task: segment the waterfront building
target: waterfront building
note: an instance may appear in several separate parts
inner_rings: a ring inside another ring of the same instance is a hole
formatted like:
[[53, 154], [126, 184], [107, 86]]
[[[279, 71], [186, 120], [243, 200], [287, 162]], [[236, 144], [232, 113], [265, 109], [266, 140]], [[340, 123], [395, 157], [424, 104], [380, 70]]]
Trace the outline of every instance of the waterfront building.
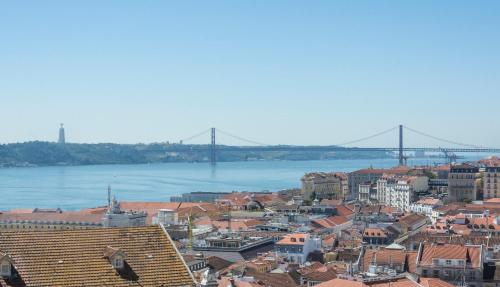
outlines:
[[481, 182], [480, 177], [479, 168], [468, 164], [458, 164], [451, 166], [449, 175], [448, 180], [449, 187], [448, 188], [448, 196], [446, 200], [448, 202], [460, 202], [465, 200], [470, 201], [476, 200], [478, 198], [477, 195], [481, 188]]
[[341, 173], [333, 173], [315, 172], [305, 174], [301, 179], [301, 189], [302, 197], [306, 200], [312, 200], [316, 199], [320, 200], [325, 199], [343, 199], [346, 191], [348, 187], [347, 182], [347, 178], [345, 174]]
[[493, 198], [499, 198], [500, 196], [500, 167], [498, 166], [490, 166], [492, 167], [487, 167], [485, 168], [485, 172], [483, 174], [483, 199], [485, 200]]
[[0, 212], [0, 231], [34, 231], [70, 229], [86, 229], [103, 228], [102, 219], [103, 213], [91, 213], [83, 211], [56, 211], [40, 210], [34, 209], [34, 210], [22, 212]]
[[303, 264], [307, 262], [307, 258], [311, 252], [321, 249], [321, 238], [314, 238], [308, 233], [292, 233], [294, 234], [289, 234], [275, 244], [275, 250], [279, 256], [285, 258], [293, 263]]
[[64, 211], [60, 209], [44, 209], [36, 208], [32, 210], [24, 210], [12, 212], [0, 212], [0, 231], [10, 230], [21, 231], [31, 230], [40, 231], [48, 230], [89, 229], [108, 227], [123, 227], [142, 226], [146, 225], [147, 213], [142, 211], [123, 211], [116, 199], [110, 200], [111, 191], [108, 187], [108, 208], [103, 208], [89, 209], [78, 211]]
[[[108, 208], [102, 219], [102, 223], [104, 227], [127, 227], [142, 226], [146, 225], [147, 213], [142, 211], [125, 211], [121, 210], [120, 204], [114, 197], [112, 201], [108, 200]], [[108, 189], [108, 197], [110, 192]]]
[[164, 229], [160, 226], [149, 226], [145, 227], [121, 228], [104, 228], [88, 230], [65, 230], [34, 232], [0, 232], [0, 260], [2, 273], [0, 277], [0, 286], [107, 286], [111, 287], [128, 286], [194, 286], [194, 278]]

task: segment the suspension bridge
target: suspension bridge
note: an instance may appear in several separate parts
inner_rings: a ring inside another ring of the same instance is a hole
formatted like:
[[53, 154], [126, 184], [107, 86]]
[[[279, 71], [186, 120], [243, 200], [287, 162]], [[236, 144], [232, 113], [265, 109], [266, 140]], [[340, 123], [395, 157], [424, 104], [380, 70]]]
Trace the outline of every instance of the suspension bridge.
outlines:
[[[332, 152], [338, 151], [379, 152], [398, 152], [399, 165], [405, 165], [407, 157], [404, 152], [429, 152], [444, 153], [445, 157], [449, 159], [456, 158], [455, 153], [500, 153], [500, 148], [494, 148], [468, 144], [454, 141], [431, 135], [403, 125], [399, 125], [389, 129], [364, 137], [354, 140], [326, 146], [307, 146], [285, 145], [271, 145], [247, 139], [222, 130], [214, 127], [203, 131], [180, 141], [181, 145], [175, 145], [168, 150], [171, 151], [177, 151], [186, 150], [181, 147], [186, 143], [206, 135], [210, 133], [210, 143], [207, 145], [189, 145], [189, 149], [195, 151], [207, 151], [211, 164], [215, 165], [217, 161], [217, 153], [225, 151], [257, 152], [276, 151], [286, 151], [290, 152], [297, 151], [309, 151]], [[354, 145], [395, 131], [399, 131], [398, 136], [399, 145], [396, 147], [355, 147]], [[404, 132], [408, 132], [443, 143], [456, 147], [408, 147], [404, 146]], [[241, 146], [222, 145], [216, 143], [216, 133], [225, 135], [243, 142], [247, 145]]]

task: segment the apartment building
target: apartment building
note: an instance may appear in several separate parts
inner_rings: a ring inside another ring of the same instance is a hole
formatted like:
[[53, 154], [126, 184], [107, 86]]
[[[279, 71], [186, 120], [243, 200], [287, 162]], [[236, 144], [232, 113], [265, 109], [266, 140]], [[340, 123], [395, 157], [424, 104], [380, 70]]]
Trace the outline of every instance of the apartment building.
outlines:
[[426, 215], [427, 217], [432, 218], [433, 212], [434, 209], [443, 205], [443, 203], [441, 200], [433, 198], [423, 198], [416, 202], [411, 204], [410, 207], [410, 211], [411, 211], [415, 213]]
[[358, 194], [358, 200], [361, 202], [365, 203], [369, 203], [370, 201], [370, 196], [372, 188], [372, 183], [368, 182], [368, 183], [361, 184], [359, 185]]
[[301, 179], [301, 189], [302, 197], [307, 200], [312, 200], [316, 199], [320, 200], [325, 199], [343, 199], [348, 188], [347, 181], [347, 176], [343, 173], [330, 173], [316, 172], [314, 173], [308, 173], [304, 175]]
[[396, 167], [388, 169], [377, 169], [371, 168], [363, 169], [352, 172], [348, 174], [348, 178], [349, 192], [348, 199], [356, 199], [359, 197], [358, 193], [360, 184], [364, 184], [368, 182], [375, 183], [384, 175], [405, 175], [411, 170], [407, 167], [401, 166], [400, 167]]
[[289, 234], [275, 244], [275, 250], [279, 256], [285, 258], [291, 262], [300, 264], [304, 264], [307, 260], [308, 255], [313, 251], [321, 249], [321, 238], [313, 238], [307, 233], [295, 233], [293, 234]]
[[453, 202], [472, 201], [478, 198], [478, 194], [482, 187], [480, 177], [479, 168], [468, 164], [459, 164], [451, 166], [449, 175], [448, 180], [449, 187], [448, 188], [448, 196], [445, 202]]
[[386, 175], [377, 181], [377, 198], [380, 203], [393, 207], [395, 207], [403, 211], [410, 211], [410, 206], [416, 199], [416, 193], [426, 191], [428, 190], [428, 178], [425, 176], [394, 176]]
[[499, 198], [500, 196], [500, 167], [496, 166], [492, 167], [486, 167], [483, 176], [483, 199]]
[[466, 245], [438, 244], [420, 243], [416, 264], [416, 272], [419, 276], [439, 278], [454, 285], [458, 285], [463, 282], [468, 282], [468, 286], [473, 287], [482, 286], [484, 255], [484, 251], [482, 245]]

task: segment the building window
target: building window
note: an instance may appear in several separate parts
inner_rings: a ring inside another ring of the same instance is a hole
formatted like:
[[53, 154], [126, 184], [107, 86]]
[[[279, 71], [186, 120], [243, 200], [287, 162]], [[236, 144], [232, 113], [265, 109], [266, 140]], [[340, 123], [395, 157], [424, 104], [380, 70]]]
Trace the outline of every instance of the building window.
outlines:
[[114, 267], [119, 269], [120, 268], [124, 267], [123, 266], [123, 259], [121, 258], [116, 258], [114, 261]]
[[476, 278], [475, 273], [476, 272], [470, 272], [470, 276], [469, 276], [471, 280], [475, 280], [475, 276]]
[[2, 275], [6, 275], [10, 274], [10, 270], [11, 268], [10, 264], [6, 263], [5, 263], [1, 265], [1, 273]]
[[451, 265], [452, 263], [452, 261], [450, 260], [446, 260], [446, 265]]

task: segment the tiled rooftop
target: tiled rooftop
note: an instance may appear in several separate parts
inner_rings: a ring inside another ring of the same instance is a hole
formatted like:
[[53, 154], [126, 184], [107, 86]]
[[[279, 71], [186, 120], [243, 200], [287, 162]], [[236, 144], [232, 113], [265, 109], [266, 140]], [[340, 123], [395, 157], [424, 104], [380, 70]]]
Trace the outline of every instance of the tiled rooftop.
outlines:
[[419, 265], [426, 266], [433, 266], [433, 259], [456, 259], [469, 260], [473, 268], [479, 268], [481, 264], [481, 246], [466, 246], [446, 244], [424, 244], [419, 262]]
[[[4, 279], [0, 279], [0, 286], [162, 286], [187, 286], [193, 284], [192, 277], [164, 231], [160, 226], [148, 226], [148, 227], [77, 230], [44, 231], [32, 232], [8, 232], [0, 233], [0, 251], [9, 255], [15, 263], [15, 268], [19, 276], [14, 282], [7, 283]], [[126, 254], [124, 270], [117, 271], [103, 254], [109, 249], [108, 245]]]

